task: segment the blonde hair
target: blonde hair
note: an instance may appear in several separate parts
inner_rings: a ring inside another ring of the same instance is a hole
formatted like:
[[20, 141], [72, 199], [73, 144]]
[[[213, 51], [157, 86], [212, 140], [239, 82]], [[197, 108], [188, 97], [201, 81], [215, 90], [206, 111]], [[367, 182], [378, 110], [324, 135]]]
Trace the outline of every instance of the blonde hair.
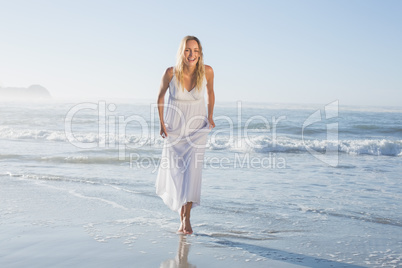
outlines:
[[194, 36], [185, 36], [182, 40], [179, 47], [177, 54], [176, 61], [176, 65], [174, 70], [176, 78], [179, 83], [179, 86], [184, 90], [183, 82], [184, 82], [183, 74], [184, 66], [183, 60], [186, 47], [187, 41], [193, 40], [197, 42], [199, 49], [199, 56], [200, 54], [198, 61], [196, 65], [195, 74], [196, 78], [195, 89], [197, 90], [201, 90], [205, 75], [205, 67], [203, 57], [202, 47], [200, 42], [198, 38]]

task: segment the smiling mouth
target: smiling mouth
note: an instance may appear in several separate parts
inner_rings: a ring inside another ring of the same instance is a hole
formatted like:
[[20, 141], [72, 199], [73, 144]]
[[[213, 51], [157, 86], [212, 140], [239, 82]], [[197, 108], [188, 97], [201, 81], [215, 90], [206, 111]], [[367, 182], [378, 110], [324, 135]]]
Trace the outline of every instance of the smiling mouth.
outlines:
[[195, 61], [195, 58], [188, 58], [188, 61]]

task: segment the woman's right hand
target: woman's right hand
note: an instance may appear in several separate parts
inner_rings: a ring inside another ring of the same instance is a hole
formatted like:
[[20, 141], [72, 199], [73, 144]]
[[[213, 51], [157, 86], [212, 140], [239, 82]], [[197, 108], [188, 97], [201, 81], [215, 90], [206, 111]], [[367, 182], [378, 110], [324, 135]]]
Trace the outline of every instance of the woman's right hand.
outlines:
[[160, 127], [160, 136], [161, 134], [162, 138], [166, 138], [168, 136], [167, 132], [166, 127], [163, 122]]
[[164, 118], [163, 114], [164, 110], [164, 98], [169, 86], [169, 84], [173, 76], [173, 67], [168, 67], [170, 68], [167, 68], [162, 78], [160, 89], [158, 96], [157, 102], [158, 106], [158, 111], [160, 123], [160, 134], [162, 138], [166, 138], [168, 136], [165, 124], [164, 123]]

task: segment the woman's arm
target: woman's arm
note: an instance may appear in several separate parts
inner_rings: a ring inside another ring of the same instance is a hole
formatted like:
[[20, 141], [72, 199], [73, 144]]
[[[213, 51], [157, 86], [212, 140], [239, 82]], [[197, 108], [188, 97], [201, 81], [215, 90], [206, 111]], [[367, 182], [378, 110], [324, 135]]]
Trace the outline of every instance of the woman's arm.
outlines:
[[157, 100], [158, 107], [158, 111], [160, 122], [160, 135], [164, 138], [168, 136], [164, 122], [164, 98], [166, 93], [169, 86], [169, 83], [173, 76], [173, 67], [169, 67], [165, 72], [162, 78], [159, 92]]
[[215, 101], [214, 86], [214, 74], [213, 70], [211, 66], [205, 65], [205, 70], [207, 82], [207, 93], [208, 99], [207, 97], [208, 105], [208, 120], [211, 128], [215, 128], [215, 124], [213, 120], [213, 113]]

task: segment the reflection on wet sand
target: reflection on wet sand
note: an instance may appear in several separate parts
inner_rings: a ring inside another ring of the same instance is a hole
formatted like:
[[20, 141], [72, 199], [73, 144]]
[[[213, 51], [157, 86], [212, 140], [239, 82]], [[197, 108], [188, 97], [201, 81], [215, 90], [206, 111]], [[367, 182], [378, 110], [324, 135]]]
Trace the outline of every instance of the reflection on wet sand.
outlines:
[[188, 256], [191, 244], [186, 241], [187, 238], [186, 235], [179, 235], [179, 243], [177, 256], [174, 259], [170, 259], [166, 260], [161, 263], [160, 268], [196, 268], [196, 266], [189, 263], [188, 260]]

